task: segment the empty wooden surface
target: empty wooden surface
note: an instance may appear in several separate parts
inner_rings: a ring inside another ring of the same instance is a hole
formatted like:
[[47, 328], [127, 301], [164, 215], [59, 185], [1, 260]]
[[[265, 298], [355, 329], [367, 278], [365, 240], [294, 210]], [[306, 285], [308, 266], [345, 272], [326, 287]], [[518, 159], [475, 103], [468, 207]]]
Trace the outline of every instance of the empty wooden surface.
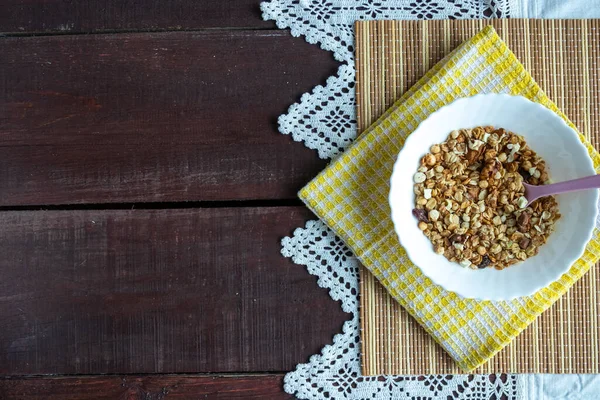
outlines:
[[208, 376], [188, 375], [105, 376], [86, 377], [41, 377], [15, 378], [0, 380], [0, 398], [5, 399], [42, 400], [79, 400], [84, 398], [88, 399], [109, 400], [121, 399], [134, 400], [183, 400], [203, 398], [224, 399], [254, 399], [258, 400], [277, 399], [292, 399], [293, 397], [282, 392], [283, 376], [272, 374], [262, 374], [249, 376], [215, 375]]
[[2, 247], [0, 293], [0, 314], [3, 320], [0, 335], [0, 374], [57, 374], [286, 371], [319, 350], [341, 326], [347, 315], [329, 299], [325, 291], [316, 289], [316, 279], [279, 254], [279, 240], [311, 216], [306, 209], [298, 207], [202, 208], [200, 209], [16, 212], [0, 212], [0, 242]]
[[214, 28], [258, 28], [267, 29], [274, 28], [274, 22], [262, 20], [257, 0], [171, 0], [167, 1], [155, 0], [109, 0], [88, 2], [84, 1], [48, 0], [3, 0], [0, 6], [0, 31], [7, 33], [68, 33], [137, 30], [184, 30]]
[[277, 132], [277, 117], [338, 68], [331, 55], [260, 19], [259, 1], [179, 0], [164, 2], [145, 0], [111, 0], [96, 2], [9, 0], [0, 3], [0, 277], [0, 399], [121, 398], [125, 399], [230, 398], [284, 399], [282, 376], [330, 342], [348, 317], [306, 270], [280, 255], [280, 240], [315, 217], [295, 200], [297, 191], [326, 165], [313, 151]]
[[258, 199], [289, 199], [325, 165], [314, 152], [278, 133], [276, 119], [301, 95], [335, 71], [336, 64], [331, 55], [292, 37], [285, 31], [226, 31], [216, 31], [29, 37], [13, 37], [0, 39], [0, 79], [3, 83], [0, 112], [0, 205], [72, 204], [77, 203], [183, 201]]

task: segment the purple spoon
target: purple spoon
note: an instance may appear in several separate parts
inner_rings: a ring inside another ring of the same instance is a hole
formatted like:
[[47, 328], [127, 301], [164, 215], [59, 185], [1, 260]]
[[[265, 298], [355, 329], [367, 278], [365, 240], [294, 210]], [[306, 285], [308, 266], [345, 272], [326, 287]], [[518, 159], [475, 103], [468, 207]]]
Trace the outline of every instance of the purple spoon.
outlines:
[[541, 197], [563, 193], [583, 190], [600, 188], [600, 174], [586, 177], [547, 185], [531, 185], [524, 182], [523, 183], [525, 190], [525, 196], [528, 202], [527, 206], [537, 199]]

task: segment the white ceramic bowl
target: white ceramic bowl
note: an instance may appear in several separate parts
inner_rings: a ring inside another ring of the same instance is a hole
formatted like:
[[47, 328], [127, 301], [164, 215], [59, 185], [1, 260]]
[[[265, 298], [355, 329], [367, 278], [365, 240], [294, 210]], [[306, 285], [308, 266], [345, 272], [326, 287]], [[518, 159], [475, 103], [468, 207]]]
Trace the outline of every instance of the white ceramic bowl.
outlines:
[[401, 244], [414, 264], [435, 283], [463, 297], [487, 300], [507, 300], [532, 294], [560, 278], [581, 255], [593, 232], [597, 214], [598, 190], [557, 195], [557, 199], [562, 216], [547, 243], [540, 248], [539, 254], [520, 263], [500, 271], [493, 268], [478, 270], [464, 268], [434, 253], [430, 240], [417, 228], [417, 222], [412, 213], [414, 207], [413, 176], [419, 165], [420, 158], [429, 151], [431, 145], [445, 141], [450, 132], [456, 129], [490, 125], [507, 129], [523, 136], [530, 147], [546, 162], [551, 180], [555, 182], [587, 176], [595, 174], [592, 161], [576, 133], [557, 115], [545, 107], [521, 97], [498, 94], [486, 94], [458, 100], [433, 112], [408, 138], [396, 161], [391, 178], [390, 203], [392, 220]]

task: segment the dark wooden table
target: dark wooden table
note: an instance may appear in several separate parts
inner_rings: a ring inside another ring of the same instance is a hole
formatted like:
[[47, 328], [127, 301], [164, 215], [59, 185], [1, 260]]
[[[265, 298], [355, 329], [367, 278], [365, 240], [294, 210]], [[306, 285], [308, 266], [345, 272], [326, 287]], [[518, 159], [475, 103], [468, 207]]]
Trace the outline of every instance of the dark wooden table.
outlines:
[[276, 119], [291, 104], [337, 70], [332, 55], [261, 20], [258, 0], [108, 0], [91, 2], [58, 0], [3, 0], [0, 4], [0, 283], [0, 399], [92, 399], [289, 398], [282, 390], [282, 376], [330, 342], [348, 317], [306, 271], [280, 255], [280, 239], [314, 217], [296, 198], [296, 192], [327, 164], [314, 152], [278, 133]]

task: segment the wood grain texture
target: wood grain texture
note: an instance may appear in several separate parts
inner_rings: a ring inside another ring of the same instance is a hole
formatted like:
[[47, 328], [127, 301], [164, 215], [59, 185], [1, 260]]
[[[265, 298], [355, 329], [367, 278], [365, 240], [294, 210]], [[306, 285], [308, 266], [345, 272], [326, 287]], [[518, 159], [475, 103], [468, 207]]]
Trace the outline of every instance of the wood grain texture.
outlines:
[[277, 117], [302, 94], [335, 72], [337, 64], [329, 54], [281, 31], [217, 31], [137, 34], [0, 38], [0, 80], [3, 84], [0, 99], [0, 205], [27, 205], [85, 203], [295, 198], [297, 191], [326, 165], [315, 153], [277, 131]]
[[46, 211], [0, 212], [0, 322], [0, 375], [200, 372], [289, 371], [328, 344], [348, 317], [304, 268], [281, 256], [280, 240], [312, 216], [304, 207], [278, 207], [274, 208], [223, 208], [172, 210]]
[[[596, 148], [600, 148], [600, 86], [600, 20], [509, 20], [490, 21], [405, 21], [359, 22], [357, 26], [357, 50], [361, 56], [357, 66], [357, 94], [359, 131], [363, 131], [435, 64], [460, 44], [491, 23], [542, 88]], [[600, 369], [599, 353], [600, 343], [600, 298], [597, 294], [600, 283], [600, 272], [597, 264], [562, 297], [489, 361], [476, 369], [475, 373], [509, 372], [516, 373], [598, 373]], [[449, 356], [388, 293], [367, 268], [361, 268], [361, 310], [363, 369], [364, 375], [432, 373], [438, 374], [461, 373], [459, 369]]]
[[274, 22], [262, 20], [259, 6], [260, 2], [255, 0], [172, 0], [168, 1], [152, 0], [107, 0], [90, 2], [57, 0], [5, 0], [0, 3], [0, 33], [55, 33], [100, 32], [110, 30], [185, 30], [215, 28], [275, 28]]
[[58, 377], [0, 378], [0, 398], [5, 399], [34, 400], [108, 400], [122, 399], [133, 400], [173, 400], [204, 399], [282, 399], [293, 399], [294, 397], [283, 392], [283, 374], [257, 374], [248, 376], [240, 375], [192, 375], [100, 376]]

